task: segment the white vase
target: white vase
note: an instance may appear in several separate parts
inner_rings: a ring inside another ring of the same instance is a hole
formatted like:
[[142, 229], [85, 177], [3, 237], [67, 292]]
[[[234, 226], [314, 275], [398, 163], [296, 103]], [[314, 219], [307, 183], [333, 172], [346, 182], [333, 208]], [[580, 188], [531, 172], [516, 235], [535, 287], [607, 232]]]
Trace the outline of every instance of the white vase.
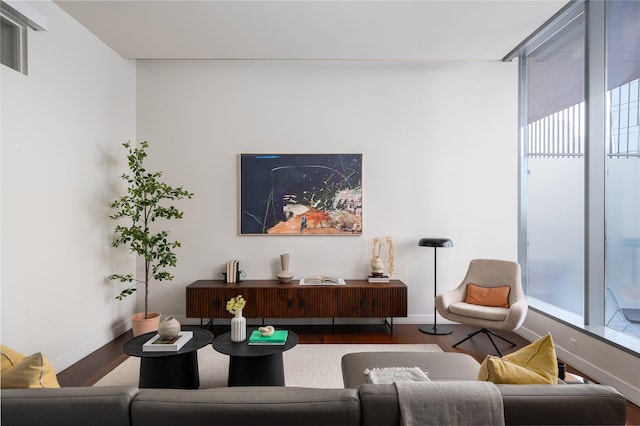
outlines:
[[290, 256], [289, 254], [282, 254], [280, 255], [282, 271], [276, 275], [281, 283], [288, 283], [292, 281], [293, 275], [289, 270], [289, 266]]
[[288, 271], [289, 269], [289, 265], [290, 255], [288, 254], [280, 254], [282, 271]]
[[166, 317], [160, 324], [158, 328], [158, 333], [161, 337], [165, 337], [169, 338], [178, 336], [181, 329], [181, 324], [173, 317]]
[[231, 341], [236, 343], [243, 342], [246, 338], [246, 319], [242, 315], [242, 310], [235, 311], [235, 317], [231, 319]]

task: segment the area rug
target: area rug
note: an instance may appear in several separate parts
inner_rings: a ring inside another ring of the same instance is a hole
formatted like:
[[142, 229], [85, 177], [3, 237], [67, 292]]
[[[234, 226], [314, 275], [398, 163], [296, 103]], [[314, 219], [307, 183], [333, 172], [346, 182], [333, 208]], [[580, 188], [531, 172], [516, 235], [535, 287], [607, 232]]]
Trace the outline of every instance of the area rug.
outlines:
[[[283, 357], [285, 373], [285, 382], [287, 386], [293, 386], [323, 388], [343, 388], [341, 368], [341, 359], [344, 354], [355, 352], [393, 352], [397, 351], [412, 352], [443, 352], [437, 344], [300, 344], [290, 350], [283, 353]], [[229, 356], [216, 352], [210, 345], [198, 350], [198, 358], [200, 381], [200, 388], [223, 387], [227, 385], [227, 377], [229, 361]], [[138, 385], [140, 358], [130, 357], [93, 386]]]

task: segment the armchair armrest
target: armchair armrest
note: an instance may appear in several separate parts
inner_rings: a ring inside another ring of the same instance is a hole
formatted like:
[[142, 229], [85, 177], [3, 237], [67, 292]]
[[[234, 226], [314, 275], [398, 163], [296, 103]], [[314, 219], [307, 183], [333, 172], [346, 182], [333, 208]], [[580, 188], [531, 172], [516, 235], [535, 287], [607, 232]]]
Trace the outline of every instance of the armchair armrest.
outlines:
[[509, 329], [514, 330], [520, 327], [524, 321], [526, 317], [526, 313], [528, 309], [528, 304], [523, 300], [519, 300], [511, 305], [507, 314], [504, 324], [504, 329]]
[[436, 307], [438, 311], [441, 315], [445, 316], [448, 311], [450, 306], [454, 303], [460, 302], [464, 301], [465, 297], [465, 289], [461, 286], [450, 291], [444, 292], [438, 295], [435, 301]]

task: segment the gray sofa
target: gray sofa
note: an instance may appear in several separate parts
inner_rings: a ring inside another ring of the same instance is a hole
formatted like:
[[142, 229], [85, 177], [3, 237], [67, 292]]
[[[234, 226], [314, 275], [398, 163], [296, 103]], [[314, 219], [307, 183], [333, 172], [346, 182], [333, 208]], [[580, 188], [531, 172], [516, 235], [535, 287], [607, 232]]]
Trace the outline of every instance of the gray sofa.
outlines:
[[354, 389], [319, 389], [284, 387], [240, 387], [199, 390], [143, 389], [132, 387], [76, 387], [78, 388], [2, 390], [1, 401], [1, 425], [6, 426], [124, 426], [128, 425], [169, 426], [210, 426], [214, 425], [235, 426], [245, 425], [256, 426], [278, 425], [331, 426], [359, 426], [361, 416], [358, 392]]
[[[419, 367], [427, 371], [432, 380], [474, 380], [479, 365], [472, 357], [456, 353], [361, 353], [345, 355], [342, 366], [345, 389], [320, 389], [285, 387], [244, 387], [195, 390], [143, 389], [132, 387], [98, 387], [47, 389], [1, 390], [1, 425], [6, 426], [43, 425], [52, 426], [70, 426], [79, 425], [102, 426], [130, 425], [135, 426], [217, 425], [236, 426], [241, 425], [368, 426], [400, 425], [400, 415], [395, 385], [367, 384], [363, 372], [364, 368], [405, 365]], [[497, 385], [503, 399], [506, 425], [563, 424], [603, 424], [624, 425], [626, 414], [626, 399], [611, 387], [599, 385]], [[429, 396], [425, 394], [425, 404], [429, 404]]]
[[[618, 392], [610, 386], [591, 384], [565, 384], [560, 381], [557, 385], [496, 385], [503, 401], [505, 424], [510, 425], [625, 425], [626, 415], [626, 399]], [[426, 372], [432, 381], [443, 381], [476, 380], [480, 364], [471, 356], [460, 353], [377, 352], [347, 354], [342, 359], [342, 369], [345, 388], [358, 388], [361, 407], [361, 425], [366, 426], [391, 426], [400, 424], [400, 411], [396, 387], [392, 384], [369, 384], [364, 372], [366, 368], [401, 367], [417, 367]], [[429, 396], [425, 394], [425, 403], [429, 403]]]

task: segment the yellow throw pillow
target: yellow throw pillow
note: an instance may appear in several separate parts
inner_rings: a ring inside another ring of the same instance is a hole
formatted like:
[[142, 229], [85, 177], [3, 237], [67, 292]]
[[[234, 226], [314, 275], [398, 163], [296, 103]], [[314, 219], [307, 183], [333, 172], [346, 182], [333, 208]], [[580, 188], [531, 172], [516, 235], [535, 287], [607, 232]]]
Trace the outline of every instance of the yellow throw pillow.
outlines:
[[549, 334], [540, 338], [534, 342], [517, 351], [499, 358], [494, 356], [488, 355], [481, 365], [477, 380], [490, 381], [497, 384], [532, 384], [536, 383], [549, 384], [557, 383], [558, 370], [556, 354], [551, 335]]
[[53, 368], [47, 359], [40, 352], [27, 357], [3, 345], [2, 344], [0, 356], [2, 358], [1, 385], [2, 388], [59, 388], [60, 386], [57, 380], [56, 374]]
[[2, 372], [6, 369], [11, 367], [20, 361], [25, 358], [25, 355], [18, 352], [4, 345], [0, 345], [1, 370]]

